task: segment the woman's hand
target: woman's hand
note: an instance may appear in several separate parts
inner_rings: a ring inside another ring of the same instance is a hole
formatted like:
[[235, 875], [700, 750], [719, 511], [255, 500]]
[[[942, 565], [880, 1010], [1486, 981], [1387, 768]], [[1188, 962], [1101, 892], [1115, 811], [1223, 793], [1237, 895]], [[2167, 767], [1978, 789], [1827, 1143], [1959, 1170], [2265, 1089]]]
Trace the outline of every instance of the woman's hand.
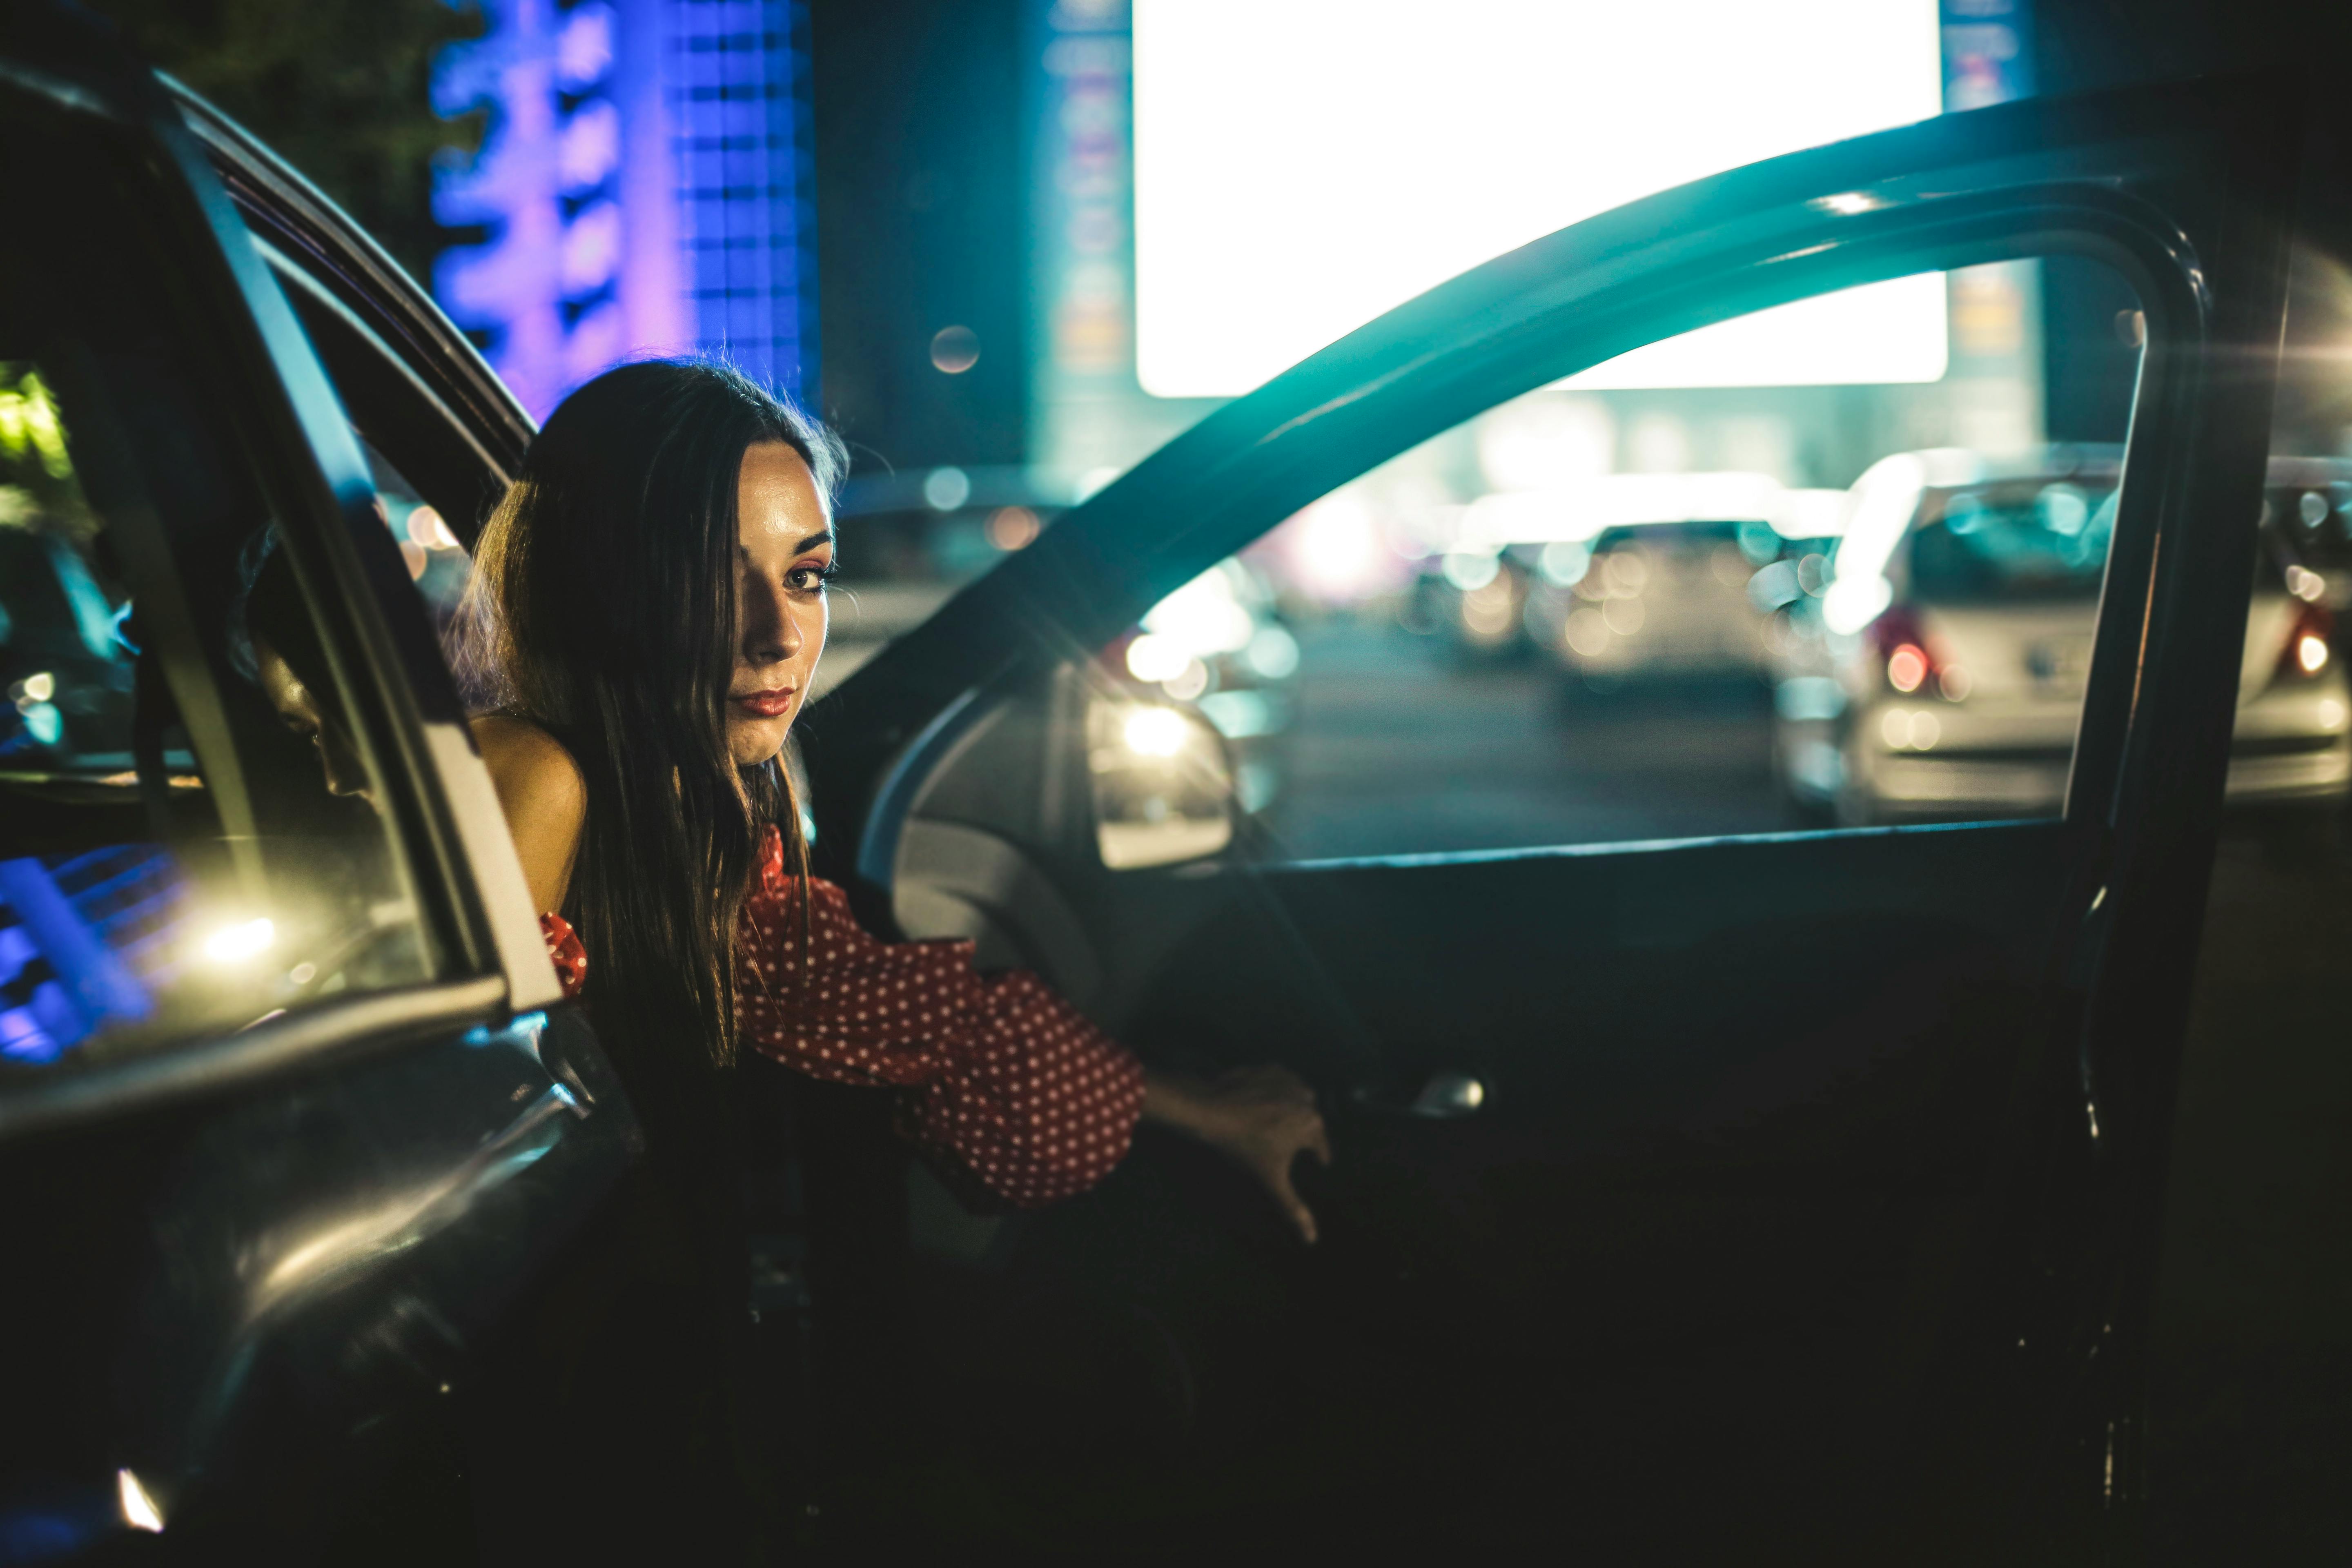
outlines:
[[1328, 1166], [1331, 1160], [1330, 1143], [1311, 1088], [1289, 1069], [1271, 1065], [1237, 1069], [1212, 1080], [1147, 1071], [1142, 1116], [1205, 1142], [1245, 1169], [1262, 1184], [1306, 1243], [1313, 1244], [1318, 1235], [1315, 1216], [1292, 1186], [1290, 1173], [1295, 1157], [1306, 1151]]

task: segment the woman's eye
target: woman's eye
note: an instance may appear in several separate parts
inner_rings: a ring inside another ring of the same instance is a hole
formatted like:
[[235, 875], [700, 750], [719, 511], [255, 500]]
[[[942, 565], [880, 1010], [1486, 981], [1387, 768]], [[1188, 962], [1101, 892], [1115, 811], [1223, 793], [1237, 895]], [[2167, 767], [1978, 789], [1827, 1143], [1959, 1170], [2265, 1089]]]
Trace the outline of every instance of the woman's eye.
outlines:
[[833, 574], [833, 568], [829, 564], [822, 566], [803, 566], [793, 569], [787, 576], [787, 583], [796, 590], [805, 592], [823, 590]]

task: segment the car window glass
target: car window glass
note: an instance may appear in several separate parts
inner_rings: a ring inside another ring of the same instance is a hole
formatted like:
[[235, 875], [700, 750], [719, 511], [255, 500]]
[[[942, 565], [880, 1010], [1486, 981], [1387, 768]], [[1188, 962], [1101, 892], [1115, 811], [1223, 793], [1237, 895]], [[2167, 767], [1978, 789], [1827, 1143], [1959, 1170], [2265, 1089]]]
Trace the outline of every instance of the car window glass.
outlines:
[[1339, 487], [1162, 603], [1102, 656], [1121, 697], [1189, 706], [1223, 733], [1236, 763], [1237, 796], [1279, 854], [1297, 858], [1653, 840], [1834, 826], [2041, 816], [2061, 810], [2085, 680], [2144, 326], [2129, 287], [2102, 263], [2057, 256], [1882, 283], [1883, 331], [1856, 342], [1857, 311], [1816, 312], [1811, 300], [1699, 330], [1501, 404]]
[[2262, 510], [2229, 775], [2229, 798], [2239, 809], [2282, 808], [2298, 814], [2340, 806], [2352, 793], [2352, 685], [2347, 681], [2337, 624], [2352, 592], [2352, 541], [2347, 541], [2347, 508], [2352, 508], [2352, 460], [2310, 450], [2313, 441], [2290, 437], [2271, 458]]
[[10, 702], [0, 713], [0, 1079], [209, 1037], [336, 996], [431, 978], [436, 964], [357, 700], [324, 651], [321, 620], [226, 416], [218, 360], [193, 343], [159, 268], [166, 253], [141, 224], [131, 176], [37, 126], [0, 120], [0, 155], [24, 243], [0, 248], [0, 671]]

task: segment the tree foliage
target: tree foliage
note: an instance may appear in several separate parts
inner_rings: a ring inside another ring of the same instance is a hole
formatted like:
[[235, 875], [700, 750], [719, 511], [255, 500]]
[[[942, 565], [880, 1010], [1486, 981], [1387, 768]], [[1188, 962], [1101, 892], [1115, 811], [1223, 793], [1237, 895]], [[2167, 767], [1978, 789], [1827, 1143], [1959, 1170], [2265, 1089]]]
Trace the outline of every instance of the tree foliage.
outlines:
[[237, 120], [319, 185], [419, 278], [428, 278], [431, 258], [446, 241], [430, 209], [431, 168], [445, 152], [469, 157], [482, 134], [480, 115], [444, 121], [430, 107], [429, 75], [434, 56], [446, 43], [478, 36], [483, 25], [478, 7], [459, 0], [84, 0], [117, 24], [150, 62], [175, 76]]

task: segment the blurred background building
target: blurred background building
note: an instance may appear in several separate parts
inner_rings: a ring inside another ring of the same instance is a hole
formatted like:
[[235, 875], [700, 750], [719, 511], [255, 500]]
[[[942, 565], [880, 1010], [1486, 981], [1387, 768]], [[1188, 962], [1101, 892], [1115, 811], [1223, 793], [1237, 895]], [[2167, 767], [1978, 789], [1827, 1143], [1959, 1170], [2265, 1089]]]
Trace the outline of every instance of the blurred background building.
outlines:
[[802, 395], [815, 375], [814, 214], [807, 14], [793, 0], [485, 0], [483, 36], [443, 47], [433, 68], [433, 105], [445, 115], [487, 111], [486, 140], [471, 163], [446, 158], [435, 172], [434, 211], [441, 224], [481, 237], [441, 252], [434, 269], [435, 293], [536, 416], [544, 416], [571, 387], [626, 358], [686, 352], [722, 354], [760, 380]]

